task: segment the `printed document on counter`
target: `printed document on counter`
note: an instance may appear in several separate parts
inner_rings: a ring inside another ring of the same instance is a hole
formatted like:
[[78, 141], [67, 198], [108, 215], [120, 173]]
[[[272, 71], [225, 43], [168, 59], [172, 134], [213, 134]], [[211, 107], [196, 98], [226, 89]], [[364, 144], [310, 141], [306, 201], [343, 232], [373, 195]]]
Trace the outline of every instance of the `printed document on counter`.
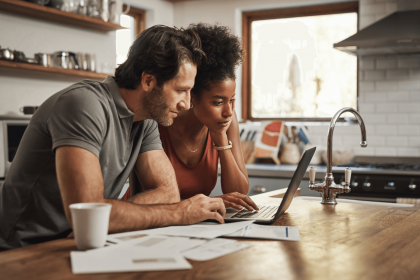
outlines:
[[230, 223], [223, 224], [215, 223], [200, 223], [192, 225], [184, 226], [172, 226], [154, 229], [135, 231], [123, 233], [115, 234], [108, 235], [107, 240], [117, 243], [119, 243], [148, 235], [182, 236], [187, 237], [213, 239], [217, 237], [232, 233], [244, 228], [245, 227], [251, 224], [255, 221], [245, 221]]
[[298, 227], [280, 226], [270, 226], [251, 224], [231, 234], [224, 235], [225, 237], [246, 238], [264, 239], [275, 240], [301, 241], [300, 240], [299, 230]]
[[[141, 271], [183, 270], [193, 268], [177, 250], [180, 248], [189, 250], [192, 246], [188, 244], [190, 238], [176, 237], [154, 236], [145, 236], [145, 237], [111, 246], [82, 252], [72, 251], [71, 256], [72, 271], [74, 274], [97, 273], [118, 272]], [[180, 244], [186, 244], [186, 246], [180, 246]], [[194, 248], [198, 244], [193, 244]], [[203, 241], [199, 244], [206, 242], [207, 241]]]
[[224, 239], [218, 238], [216, 239], [210, 240], [205, 243], [198, 246], [189, 250], [183, 251], [181, 253], [185, 258], [198, 261], [206, 261], [232, 253], [245, 249], [253, 245], [238, 242], [234, 240]]

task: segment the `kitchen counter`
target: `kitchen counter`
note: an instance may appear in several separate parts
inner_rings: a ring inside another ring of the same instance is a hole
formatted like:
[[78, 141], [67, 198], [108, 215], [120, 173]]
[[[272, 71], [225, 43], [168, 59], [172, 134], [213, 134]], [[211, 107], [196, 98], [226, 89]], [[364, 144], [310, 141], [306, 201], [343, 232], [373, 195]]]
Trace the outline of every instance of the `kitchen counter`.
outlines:
[[[76, 275], [71, 274], [70, 251], [76, 250], [74, 239], [63, 239], [0, 253], [1, 279], [172, 279], [318, 279], [416, 279], [420, 273], [420, 236], [420, 205], [409, 207], [393, 207], [345, 203], [340, 203], [335, 206], [323, 205], [316, 201], [294, 200], [287, 212], [275, 221], [274, 225], [293, 226], [299, 227], [301, 241], [239, 240], [254, 246], [247, 249], [212, 260], [203, 262], [191, 261], [192, 270], [157, 272], [146, 272]], [[272, 195], [264, 194], [254, 198], [259, 201], [273, 200]]]
[[[295, 165], [284, 165], [262, 164], [245, 164], [248, 172], [248, 176], [253, 177], [291, 178], [297, 166]], [[386, 173], [388, 175], [409, 175], [420, 176], [420, 172], [416, 171], [386, 170], [369, 168], [351, 167], [352, 174], [357, 174], [382, 175]], [[323, 180], [325, 176], [327, 169], [325, 165], [309, 165], [315, 167], [316, 171], [316, 180]], [[346, 167], [342, 167], [332, 166], [333, 173], [340, 173], [344, 174]], [[304, 179], [309, 179], [309, 174], [307, 171], [304, 176]]]

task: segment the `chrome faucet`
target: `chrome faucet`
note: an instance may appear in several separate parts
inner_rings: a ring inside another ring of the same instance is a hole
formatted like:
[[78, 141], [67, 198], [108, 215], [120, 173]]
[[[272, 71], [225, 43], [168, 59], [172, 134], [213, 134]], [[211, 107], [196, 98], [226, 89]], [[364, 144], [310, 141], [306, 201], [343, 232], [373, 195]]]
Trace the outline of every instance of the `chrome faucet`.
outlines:
[[362, 138], [360, 144], [362, 148], [367, 147], [366, 135], [366, 131], [365, 127], [364, 122], [361, 116], [357, 111], [352, 108], [345, 107], [339, 110], [334, 116], [331, 120], [328, 132], [327, 155], [327, 172], [323, 183], [314, 184], [315, 180], [315, 176], [316, 172], [314, 167], [311, 167], [309, 171], [310, 179], [309, 189], [318, 191], [323, 193], [321, 204], [337, 204], [336, 195], [344, 192], [349, 193], [351, 189], [350, 188], [351, 169], [347, 168], [345, 172], [345, 181], [343, 185], [339, 185], [335, 184], [332, 172], [332, 155], [333, 133], [336, 123], [339, 118], [342, 114], [346, 112], [350, 112], [354, 114], [358, 121], [361, 131], [361, 136]]

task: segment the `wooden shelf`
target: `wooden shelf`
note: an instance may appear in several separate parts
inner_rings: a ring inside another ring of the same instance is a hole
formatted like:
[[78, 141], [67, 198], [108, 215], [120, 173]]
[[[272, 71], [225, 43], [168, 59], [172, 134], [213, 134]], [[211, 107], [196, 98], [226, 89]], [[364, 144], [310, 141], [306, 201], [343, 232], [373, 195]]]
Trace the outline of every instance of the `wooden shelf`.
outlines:
[[114, 31], [120, 29], [124, 29], [126, 28], [111, 22], [106, 22], [99, 19], [63, 11], [50, 7], [43, 6], [29, 2], [24, 1], [20, 0], [0, 0], [0, 10], [45, 20], [53, 21], [62, 23], [96, 30], [105, 32]]
[[22, 73], [41, 75], [45, 76], [54, 77], [63, 77], [72, 78], [87, 79], [98, 80], [102, 81], [106, 78], [108, 74], [100, 73], [89, 71], [78, 70], [58, 68], [54, 67], [45, 67], [41, 65], [25, 63], [21, 62], [15, 62], [0, 60], [0, 70], [11, 71]]

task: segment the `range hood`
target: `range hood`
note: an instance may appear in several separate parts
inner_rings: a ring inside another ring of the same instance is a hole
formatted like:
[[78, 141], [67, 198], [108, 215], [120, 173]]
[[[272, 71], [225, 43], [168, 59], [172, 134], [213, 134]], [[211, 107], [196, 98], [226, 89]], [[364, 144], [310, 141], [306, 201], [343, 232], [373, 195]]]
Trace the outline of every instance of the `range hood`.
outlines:
[[358, 56], [382, 55], [399, 54], [407, 54], [420, 53], [420, 8], [419, 10], [403, 11], [396, 12], [361, 30], [354, 35], [338, 43], [334, 44], [334, 48]]

